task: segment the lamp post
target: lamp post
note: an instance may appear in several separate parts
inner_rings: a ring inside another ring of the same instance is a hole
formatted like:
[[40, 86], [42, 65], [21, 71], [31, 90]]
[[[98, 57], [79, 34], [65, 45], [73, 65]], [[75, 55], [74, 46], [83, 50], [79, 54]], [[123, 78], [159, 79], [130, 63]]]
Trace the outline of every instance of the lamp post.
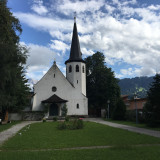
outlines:
[[109, 108], [110, 100], [107, 101], [108, 105], [108, 120], [109, 118]]
[[138, 116], [137, 105], [137, 101], [136, 103], [137, 96], [135, 92], [134, 97], [135, 104], [136, 116], [136, 124], [138, 124]]

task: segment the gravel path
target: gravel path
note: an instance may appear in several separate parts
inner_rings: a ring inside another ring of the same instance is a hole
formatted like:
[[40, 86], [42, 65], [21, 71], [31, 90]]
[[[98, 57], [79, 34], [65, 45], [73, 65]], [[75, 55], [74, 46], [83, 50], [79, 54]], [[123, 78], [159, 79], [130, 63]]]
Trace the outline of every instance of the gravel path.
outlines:
[[119, 124], [111, 122], [108, 122], [103, 120], [99, 118], [87, 118], [83, 120], [88, 121], [89, 121], [98, 123], [106, 125], [117, 128], [119, 128], [134, 132], [148, 135], [160, 138], [160, 131], [156, 131], [147, 129], [141, 128], [130, 126]]
[[3, 142], [4, 144], [4, 141], [8, 140], [9, 138], [13, 136], [20, 130], [24, 127], [32, 123], [36, 123], [38, 121], [25, 121], [23, 122], [22, 122], [13, 126], [10, 128], [2, 132], [0, 132], [0, 144], [1, 146]]

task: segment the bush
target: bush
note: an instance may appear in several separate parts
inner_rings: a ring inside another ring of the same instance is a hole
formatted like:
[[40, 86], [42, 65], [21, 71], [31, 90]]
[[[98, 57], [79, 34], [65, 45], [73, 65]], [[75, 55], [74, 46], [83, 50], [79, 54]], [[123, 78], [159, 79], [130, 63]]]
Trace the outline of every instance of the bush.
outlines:
[[46, 122], [46, 118], [43, 118], [42, 122]]
[[72, 122], [68, 125], [68, 129], [74, 130], [78, 129], [82, 129], [84, 126], [83, 121], [80, 119], [76, 119], [72, 121], [69, 122]]
[[62, 116], [65, 117], [66, 116], [68, 111], [67, 106], [65, 103], [64, 105], [61, 109], [62, 113]]
[[53, 121], [57, 121], [58, 118], [57, 117], [53, 117]]
[[69, 116], [66, 116], [65, 119], [66, 122], [68, 122], [70, 118]]
[[126, 107], [126, 106], [122, 99], [120, 98], [117, 103], [116, 106], [113, 111], [112, 115], [112, 119], [115, 120], [124, 120], [125, 119]]
[[77, 121], [77, 129], [82, 129], [84, 126], [83, 120], [79, 119]]
[[60, 130], [68, 129], [67, 128], [66, 122], [59, 122], [57, 128]]
[[76, 120], [65, 122], [63, 122], [59, 123], [57, 128], [60, 130], [67, 129], [74, 130], [78, 129], [82, 129], [84, 126], [83, 120], [79, 119], [74, 119]]
[[144, 107], [143, 111], [146, 122], [149, 127], [160, 127], [160, 119], [158, 114], [154, 112], [153, 111], [152, 107], [153, 107], [151, 103], [147, 102]]
[[[136, 110], [127, 110], [126, 113], [126, 120], [136, 122]], [[138, 111], [138, 122], [143, 123], [145, 123], [145, 116], [143, 112], [139, 110]]]

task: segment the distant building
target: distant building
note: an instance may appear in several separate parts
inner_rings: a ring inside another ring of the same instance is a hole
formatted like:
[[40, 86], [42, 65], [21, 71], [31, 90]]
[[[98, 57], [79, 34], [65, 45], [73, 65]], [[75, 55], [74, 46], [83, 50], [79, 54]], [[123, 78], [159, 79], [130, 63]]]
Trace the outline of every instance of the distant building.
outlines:
[[143, 110], [143, 108], [145, 104], [147, 101], [147, 99], [145, 98], [136, 98], [136, 103], [134, 99], [128, 99], [128, 95], [123, 95], [121, 96], [123, 100], [126, 105], [127, 108], [125, 109], [130, 110], [135, 110], [136, 109], [136, 105], [138, 110]]

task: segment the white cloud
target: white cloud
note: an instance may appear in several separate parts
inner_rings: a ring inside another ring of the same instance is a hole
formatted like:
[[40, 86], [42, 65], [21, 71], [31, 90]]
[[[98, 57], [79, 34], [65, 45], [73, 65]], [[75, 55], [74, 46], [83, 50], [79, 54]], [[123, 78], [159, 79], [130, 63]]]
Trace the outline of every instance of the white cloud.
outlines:
[[[79, 34], [80, 44], [82, 53], [86, 55], [92, 55], [96, 51], [100, 51], [104, 53], [106, 62], [111, 65], [116, 65], [121, 61], [125, 63], [133, 65], [137, 67], [127, 69], [121, 68], [121, 73], [116, 75], [120, 77], [124, 76], [137, 76], [150, 75], [155, 74], [155, 70], [160, 70], [160, 65], [159, 61], [160, 57], [160, 15], [158, 11], [160, 7], [160, 5], [151, 5], [147, 7], [140, 6], [136, 6], [139, 2], [135, 0], [125, 0], [121, 1], [117, 0], [109, 1], [104, 2], [103, 0], [98, 1], [92, 0], [83, 2], [79, 0], [75, 1], [67, 0], [63, 0], [54, 3], [50, 0], [50, 7], [47, 8], [47, 15], [55, 15], [53, 16], [41, 16], [36, 14], [26, 13], [14, 13], [19, 18], [21, 22], [26, 24], [31, 27], [38, 30], [47, 32], [52, 36], [52, 40], [50, 44], [50, 49], [56, 50], [58, 54], [63, 53], [62, 56], [68, 51], [70, 47], [71, 37], [73, 26], [73, 13], [76, 8], [77, 14], [77, 26]], [[37, 55], [32, 55], [33, 58], [28, 60], [30, 63], [41, 63], [47, 65], [47, 61], [51, 58], [49, 53], [46, 60], [41, 60], [38, 62], [34, 59]], [[41, 0], [38, 0], [36, 4], [38, 6], [44, 6]], [[32, 46], [34, 51], [37, 48]], [[63, 14], [63, 18], [59, 17]]]
[[76, 1], [64, 0], [63, 3], [61, 3], [58, 7], [57, 5], [57, 10], [60, 12], [62, 12], [67, 15], [74, 14], [72, 13], [76, 11], [79, 15], [80, 12], [85, 12], [87, 11], [94, 12], [98, 10], [104, 5], [104, 1], [103, 0], [95, 1], [97, 0], [83, 1]]
[[154, 10], [159, 10], [160, 9], [160, 5], [151, 5], [147, 7], [149, 8], [147, 9]]
[[31, 7], [32, 10], [40, 15], [45, 15], [47, 12], [48, 14], [48, 12], [47, 8], [43, 5], [43, 0], [33, 0], [33, 5]]
[[31, 8], [32, 10], [41, 15], [45, 15], [48, 11], [46, 7], [41, 5], [40, 6], [38, 5], [33, 5]]
[[57, 40], [51, 40], [52, 44], [51, 42], [50, 47], [51, 48], [55, 50], [62, 51], [63, 55], [66, 51], [66, 49], [67, 51], [70, 47], [65, 43], [61, 41]]
[[28, 78], [32, 78], [32, 81], [33, 79], [35, 83], [38, 80], [46, 73], [53, 63], [54, 59], [56, 59], [56, 61], [61, 61], [61, 57], [56, 53], [49, 47], [33, 44], [26, 44], [23, 42], [21, 42], [21, 45], [26, 45], [29, 49], [27, 62], [26, 67], [27, 65], [27, 70], [26, 77]]
[[42, 66], [40, 65], [46, 66], [50, 65], [50, 64], [53, 60], [56, 56], [57, 57], [56, 53], [48, 47], [38, 45], [34, 44], [27, 44], [27, 46], [29, 49], [29, 56], [27, 60], [27, 65], [30, 66]]
[[108, 12], [110, 15], [116, 8], [107, 4], [105, 4], [105, 8]]
[[85, 55], [90, 56], [94, 54], [94, 53], [91, 49], [87, 50], [86, 48], [81, 48], [81, 52]]
[[140, 68], [134, 68], [122, 69], [120, 70], [120, 74], [116, 75], [120, 78], [123, 77], [134, 77], [134, 75], [141, 76], [150, 76], [154, 74], [152, 73], [156, 74], [155, 70], [151, 68], [142, 67]]
[[27, 70], [26, 75], [27, 78], [31, 78], [32, 82], [29, 82], [29, 84], [33, 84], [37, 83], [37, 81], [41, 79], [44, 74], [48, 71], [49, 67], [48, 67], [41, 65], [42, 66], [36, 65], [38, 66], [29, 66]]
[[13, 14], [17, 17], [18, 17], [18, 19], [22, 22], [20, 23], [24, 23], [28, 25], [28, 26], [33, 28], [37, 30], [44, 31], [48, 32], [56, 30], [61, 30], [62, 32], [66, 31], [65, 32], [71, 31], [71, 30], [73, 23], [73, 19], [72, 21], [70, 20], [65, 20], [67, 19], [62, 20], [59, 18], [55, 16], [53, 20], [53, 18], [45, 17], [43, 15], [43, 17], [39, 15], [28, 13], [17, 12]]

